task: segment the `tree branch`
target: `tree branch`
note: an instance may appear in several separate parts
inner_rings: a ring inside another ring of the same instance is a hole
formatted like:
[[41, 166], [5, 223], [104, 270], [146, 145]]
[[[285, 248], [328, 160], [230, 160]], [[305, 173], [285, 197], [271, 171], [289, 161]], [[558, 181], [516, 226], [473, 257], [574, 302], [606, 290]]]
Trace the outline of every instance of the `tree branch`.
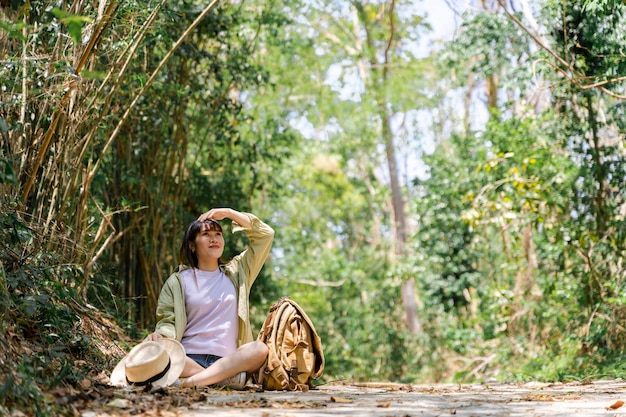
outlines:
[[[529, 35], [536, 44], [544, 50], [564, 67], [568, 70], [567, 71], [552, 63], [551, 66], [561, 72], [565, 77], [579, 88], [584, 90], [596, 88], [606, 94], [617, 99], [626, 100], [626, 95], [618, 94], [611, 91], [602, 86], [615, 83], [626, 80], [626, 77], [618, 77], [592, 84], [585, 84], [579, 80], [584, 80], [589, 78], [577, 70], [554, 51], [545, 43], [545, 39], [540, 39], [540, 36], [533, 33], [512, 13], [508, 9], [502, 0], [497, 1], [509, 18], [514, 22], [525, 32]], [[571, 77], [567, 72], [568, 71], [575, 75]]]

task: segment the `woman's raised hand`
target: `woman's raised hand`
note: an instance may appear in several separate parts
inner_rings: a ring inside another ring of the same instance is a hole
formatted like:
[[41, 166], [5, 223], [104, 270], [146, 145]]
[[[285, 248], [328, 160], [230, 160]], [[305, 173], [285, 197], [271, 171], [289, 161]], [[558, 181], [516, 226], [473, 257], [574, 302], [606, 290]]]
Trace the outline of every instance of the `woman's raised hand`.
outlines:
[[229, 208], [213, 208], [198, 217], [198, 221], [202, 222], [208, 219], [210, 219], [218, 221], [228, 217], [231, 218], [230, 215], [233, 210]]
[[208, 219], [212, 219], [217, 221], [222, 220], [225, 218], [228, 218], [235, 222], [244, 227], [251, 227], [251, 221], [249, 216], [245, 214], [230, 208], [213, 208], [198, 217], [198, 221], [204, 221]]

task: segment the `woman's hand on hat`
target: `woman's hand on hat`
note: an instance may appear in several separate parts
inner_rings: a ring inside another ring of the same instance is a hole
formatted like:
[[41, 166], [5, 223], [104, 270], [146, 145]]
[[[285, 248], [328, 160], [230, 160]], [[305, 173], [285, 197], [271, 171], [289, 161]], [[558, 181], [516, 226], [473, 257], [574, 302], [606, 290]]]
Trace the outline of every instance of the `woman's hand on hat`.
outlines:
[[202, 222], [208, 219], [216, 220], [217, 221], [225, 219], [223, 218], [228, 218], [245, 228], [251, 227], [251, 220], [249, 216], [245, 214], [230, 208], [214, 208], [198, 216], [198, 221]]
[[165, 337], [159, 333], [154, 332], [154, 333], [149, 334], [144, 340], [144, 342], [151, 341], [156, 341]]

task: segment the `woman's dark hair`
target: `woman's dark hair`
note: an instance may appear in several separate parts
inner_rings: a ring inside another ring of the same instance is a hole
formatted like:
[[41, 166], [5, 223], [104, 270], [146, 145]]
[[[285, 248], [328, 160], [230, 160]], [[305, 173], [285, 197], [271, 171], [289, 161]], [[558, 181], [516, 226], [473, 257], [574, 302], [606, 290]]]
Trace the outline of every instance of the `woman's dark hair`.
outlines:
[[181, 263], [196, 268], [198, 267], [198, 260], [197, 256], [190, 246], [190, 243], [194, 242], [198, 234], [203, 230], [216, 231], [222, 232], [222, 227], [218, 222], [212, 219], [208, 219], [202, 222], [195, 220], [189, 225], [185, 233], [183, 241], [180, 249], [179, 258]]

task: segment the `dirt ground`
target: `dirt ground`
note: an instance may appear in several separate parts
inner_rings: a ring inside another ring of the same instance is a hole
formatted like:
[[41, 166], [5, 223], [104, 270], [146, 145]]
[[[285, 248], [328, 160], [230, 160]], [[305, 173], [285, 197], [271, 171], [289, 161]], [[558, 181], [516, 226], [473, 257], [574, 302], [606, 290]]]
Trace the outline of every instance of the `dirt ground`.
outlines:
[[175, 417], [179, 416], [206, 417], [248, 416], [252, 417], [331, 416], [396, 416], [400, 417], [419, 416], [599, 416], [626, 416], [626, 382], [621, 380], [604, 380], [580, 383], [470, 384], [408, 385], [381, 383], [358, 384], [354, 383], [336, 383], [321, 386], [307, 392], [263, 392], [250, 385], [244, 392], [210, 389], [182, 389], [170, 388], [151, 393], [137, 393], [117, 389], [110, 391], [109, 396], [98, 394], [99, 398], [107, 397], [105, 401], [89, 402], [85, 397], [66, 399], [74, 414], [82, 417], [145, 416]]

